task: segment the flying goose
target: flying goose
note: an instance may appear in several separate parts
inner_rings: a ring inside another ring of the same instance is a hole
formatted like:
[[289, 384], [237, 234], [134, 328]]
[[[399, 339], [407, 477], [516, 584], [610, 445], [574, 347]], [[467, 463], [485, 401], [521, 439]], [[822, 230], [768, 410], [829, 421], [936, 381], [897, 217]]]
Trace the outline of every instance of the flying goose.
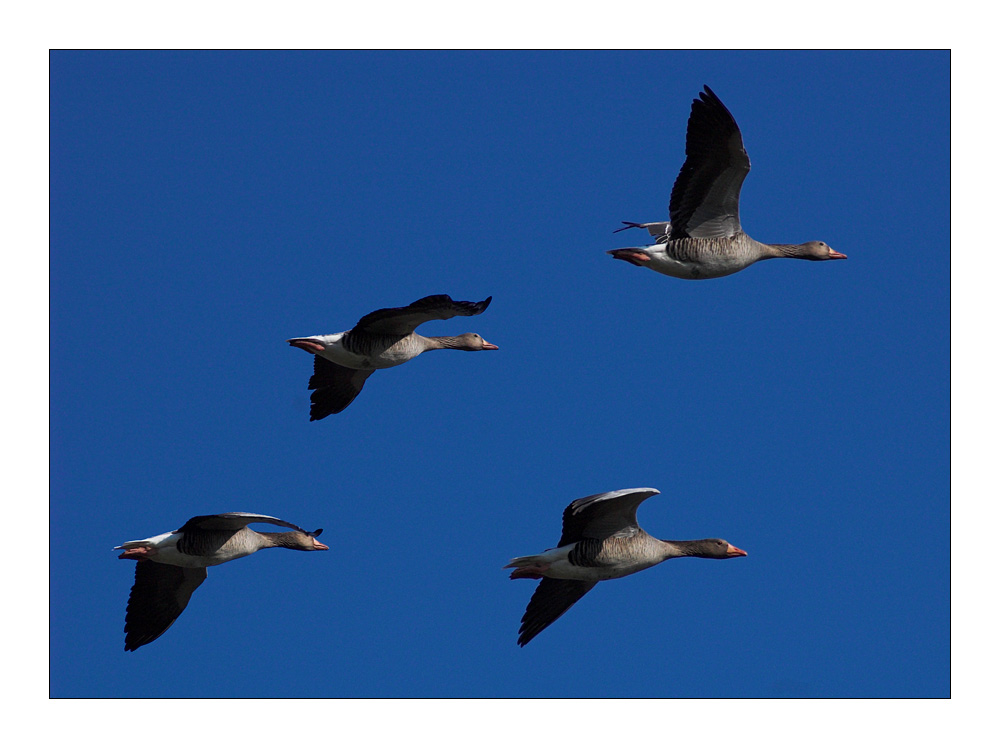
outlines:
[[353, 329], [341, 333], [289, 339], [287, 343], [314, 355], [314, 373], [307, 388], [312, 389], [310, 421], [321, 419], [344, 410], [361, 391], [367, 378], [377, 369], [389, 368], [405, 363], [425, 351], [439, 349], [454, 349], [470, 351], [497, 350], [498, 346], [487, 342], [477, 333], [467, 333], [454, 337], [425, 337], [414, 332], [418, 326], [431, 320], [443, 320], [458, 316], [472, 316], [480, 314], [489, 306], [492, 296], [480, 302], [454, 301], [447, 295], [431, 295], [416, 301], [405, 307], [380, 309], [362, 317]]
[[746, 552], [721, 539], [674, 541], [659, 540], [647, 534], [637, 523], [636, 510], [643, 501], [661, 492], [653, 488], [635, 488], [612, 491], [585, 497], [572, 502], [563, 512], [563, 531], [557, 547], [539, 554], [514, 558], [504, 568], [514, 568], [510, 579], [541, 579], [521, 620], [518, 643], [522, 647], [555, 621], [600, 581], [627, 576], [673, 558], [688, 556], [722, 559], [746, 556]]
[[631, 228], [646, 228], [656, 241], [652, 246], [622, 248], [608, 251], [614, 258], [670, 276], [686, 279], [705, 279], [721, 277], [737, 272], [760, 260], [787, 257], [811, 260], [846, 259], [846, 255], [835, 251], [822, 241], [812, 241], [801, 244], [766, 244], [756, 241], [743, 232], [739, 218], [739, 195], [742, 184], [750, 169], [750, 163], [735, 119], [707, 84], [692, 105], [687, 127], [686, 158], [670, 194], [670, 222], [629, 223], [615, 232]]
[[[132, 651], [153, 641], [163, 634], [183, 612], [193, 592], [207, 577], [206, 567], [221, 564], [253, 553], [264, 548], [279, 547], [305, 551], [330, 550], [316, 539], [322, 529], [310, 533], [295, 525], [270, 516], [239, 512], [221, 514], [197, 516], [188, 520], [180, 529], [142, 540], [130, 541], [114, 549], [125, 551], [117, 558], [136, 560], [135, 582], [131, 590], [126, 612], [125, 633], [125, 651]], [[291, 528], [292, 532], [256, 532], [247, 527], [250, 523], [266, 523]]]

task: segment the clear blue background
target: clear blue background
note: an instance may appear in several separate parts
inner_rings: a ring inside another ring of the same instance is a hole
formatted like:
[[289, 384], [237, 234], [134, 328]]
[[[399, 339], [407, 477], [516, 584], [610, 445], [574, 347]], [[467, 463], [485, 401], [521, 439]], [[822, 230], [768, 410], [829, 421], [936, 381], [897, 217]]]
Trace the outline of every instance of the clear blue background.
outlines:
[[[947, 53], [486, 53], [55, 53], [51, 57], [51, 696], [949, 696], [949, 57]], [[740, 123], [753, 168], [742, 190], [742, 226], [762, 242], [823, 240], [850, 257], [845, 263], [767, 262], [725, 279], [689, 283], [613, 261], [604, 250], [646, 241], [644, 232], [610, 233], [623, 220], [665, 220], [671, 185], [681, 164], [689, 103], [708, 82]], [[508, 580], [503, 563], [556, 544], [563, 507], [578, 496], [636, 485], [661, 489], [638, 513], [648, 532], [669, 539], [722, 536], [750, 554], [732, 561], [679, 560], [600, 586], [522, 650], [515, 645], [519, 620], [536, 583]], [[122, 627], [134, 564], [117, 560], [113, 545], [177, 528], [192, 515], [237, 510], [270, 514], [324, 533], [329, 553], [266, 552], [214, 569], [165, 636], [134, 653], [124, 653]], [[480, 333], [501, 350], [488, 353], [435, 352], [370, 379], [362, 395], [342, 414], [308, 422], [310, 357], [284, 343], [286, 338], [347, 330], [365, 313], [435, 293], [494, 302], [482, 316], [425, 325], [423, 334]]]

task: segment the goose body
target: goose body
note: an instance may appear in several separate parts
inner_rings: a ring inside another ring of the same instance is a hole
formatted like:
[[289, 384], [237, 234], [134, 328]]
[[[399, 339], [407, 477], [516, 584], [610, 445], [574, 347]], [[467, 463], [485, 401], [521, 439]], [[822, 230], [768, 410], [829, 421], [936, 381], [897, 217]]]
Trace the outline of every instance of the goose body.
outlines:
[[[207, 577], [206, 568], [249, 555], [264, 548], [281, 547], [297, 550], [328, 550], [327, 546], [315, 539], [323, 530], [308, 532], [295, 525], [273, 517], [251, 513], [233, 512], [192, 517], [180, 529], [141, 540], [129, 541], [114, 549], [124, 551], [118, 558], [137, 561], [134, 584], [130, 593], [126, 612], [125, 649], [131, 651], [151, 642], [163, 634], [184, 610], [193, 592]], [[291, 532], [256, 532], [247, 526], [252, 523], [265, 523], [291, 528]]]
[[558, 546], [538, 554], [513, 558], [504, 568], [513, 568], [510, 579], [528, 578], [541, 580], [526, 609], [519, 632], [518, 644], [522, 647], [557, 619], [599, 582], [631, 575], [670, 559], [687, 556], [721, 559], [747, 556], [745, 552], [720, 539], [677, 541], [660, 540], [649, 535], [638, 524], [635, 511], [643, 501], [660, 492], [652, 487], [618, 490], [581, 498], [571, 503], [563, 512], [563, 531]]
[[454, 301], [447, 295], [432, 295], [416, 301], [405, 307], [382, 309], [366, 315], [350, 330], [333, 334], [289, 339], [287, 343], [314, 355], [314, 374], [309, 383], [312, 390], [310, 420], [318, 420], [343, 411], [361, 391], [367, 378], [376, 370], [398, 366], [429, 350], [452, 349], [472, 351], [497, 350], [497, 346], [487, 342], [475, 332], [452, 337], [426, 337], [415, 333], [416, 327], [430, 320], [482, 314], [490, 304], [492, 296], [480, 302]]
[[607, 538], [599, 544], [589, 544], [582, 541], [547, 550], [540, 554], [515, 558], [506, 568], [518, 567], [511, 578], [535, 578], [533, 574], [552, 579], [576, 580], [594, 583], [630, 575], [651, 567], [672, 556], [659, 557], [656, 547], [645, 549], [640, 546], [647, 536], [639, 541], [616, 545]]
[[822, 241], [812, 241], [801, 244], [766, 244], [755, 240], [742, 231], [739, 216], [739, 196], [742, 184], [750, 169], [750, 162], [743, 145], [742, 136], [733, 116], [709, 87], [694, 100], [687, 127], [686, 158], [670, 194], [670, 222], [636, 223], [628, 222], [620, 231], [630, 228], [646, 228], [655, 239], [654, 245], [609, 250], [612, 257], [674, 277], [695, 280], [721, 277], [735, 273], [760, 260], [786, 257], [811, 260], [846, 259], [846, 255], [835, 251]]

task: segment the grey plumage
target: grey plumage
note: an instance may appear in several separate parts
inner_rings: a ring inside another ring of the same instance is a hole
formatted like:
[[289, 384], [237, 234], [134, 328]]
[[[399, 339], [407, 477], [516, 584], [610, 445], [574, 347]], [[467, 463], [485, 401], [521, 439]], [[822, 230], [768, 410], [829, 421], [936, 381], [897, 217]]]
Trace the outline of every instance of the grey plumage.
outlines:
[[425, 351], [435, 349], [494, 350], [498, 347], [489, 343], [473, 332], [458, 336], [425, 337], [414, 332], [419, 325], [432, 320], [444, 320], [459, 316], [472, 316], [480, 314], [489, 306], [492, 296], [480, 302], [456, 301], [447, 295], [442, 294], [424, 297], [404, 307], [380, 309], [363, 316], [352, 329], [339, 334], [288, 339], [289, 344], [315, 355], [314, 372], [307, 387], [312, 390], [310, 420], [318, 420], [345, 410], [360, 393], [367, 379], [376, 369], [387, 368], [405, 363]]
[[563, 528], [558, 546], [539, 554], [514, 558], [505, 568], [513, 568], [511, 579], [529, 578], [541, 580], [522, 617], [518, 643], [522, 647], [557, 619], [600, 581], [627, 576], [672, 558], [687, 556], [722, 559], [745, 556], [745, 552], [720, 539], [665, 541], [652, 537], [639, 526], [636, 516], [637, 507], [649, 497], [660, 493], [655, 488], [618, 490], [589, 496], [574, 501], [563, 511]]
[[760, 260], [784, 257], [814, 260], [845, 259], [845, 255], [834, 251], [823, 242], [808, 242], [796, 245], [769, 245], [754, 240], [742, 230], [739, 214], [739, 198], [742, 185], [750, 169], [750, 161], [743, 144], [742, 136], [733, 116], [707, 85], [693, 102], [687, 128], [685, 161], [674, 183], [669, 203], [670, 223], [625, 223], [624, 228], [647, 228], [657, 241], [653, 246], [621, 248], [607, 252], [615, 258], [671, 276], [687, 279], [705, 279], [721, 277], [737, 272]]
[[249, 529], [248, 525], [252, 523], [264, 523], [285, 527], [307, 535], [318, 535], [322, 530], [311, 533], [296, 525], [270, 516], [248, 513], [232, 512], [223, 514], [197, 516], [190, 519], [176, 531], [180, 536], [177, 542], [177, 549], [180, 553], [197, 556], [211, 556], [225, 548], [253, 551], [272, 544], [270, 538], [265, 542], [260, 539], [274, 535], [269, 533], [259, 533]]
[[[265, 548], [282, 547], [297, 550], [329, 550], [326, 546], [315, 539], [323, 530], [309, 532], [291, 523], [267, 515], [239, 512], [203, 515], [190, 518], [179, 530], [142, 540], [126, 542], [115, 549], [124, 551], [118, 558], [136, 561], [135, 579], [126, 609], [125, 632], [125, 651], [133, 651], [159, 638], [184, 611], [194, 590], [203, 583], [207, 576], [206, 567], [219, 564], [248, 555]], [[265, 523], [291, 528], [291, 532], [255, 532], [247, 526], [252, 523]]]

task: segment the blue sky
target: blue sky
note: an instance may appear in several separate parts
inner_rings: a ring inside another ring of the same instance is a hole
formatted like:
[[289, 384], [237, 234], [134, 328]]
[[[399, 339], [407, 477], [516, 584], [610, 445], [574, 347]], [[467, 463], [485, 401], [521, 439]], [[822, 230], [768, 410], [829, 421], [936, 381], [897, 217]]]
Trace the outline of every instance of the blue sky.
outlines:
[[[384, 53], [58, 53], [51, 61], [51, 409], [50, 692], [52, 696], [511, 697], [945, 696], [950, 695], [949, 254], [949, 57], [947, 53]], [[767, 262], [725, 279], [687, 283], [614, 261], [604, 251], [642, 241], [640, 232], [611, 235], [621, 220], [666, 220], [669, 191], [681, 163], [690, 101], [707, 82], [739, 122], [753, 167], [741, 193], [742, 226], [763, 242], [825, 241], [850, 259], [838, 263]], [[660, 489], [639, 511], [644, 529], [662, 538], [724, 537], [750, 554], [725, 564], [681, 559], [598, 587], [522, 650], [516, 646], [518, 623], [536, 583], [507, 580], [506, 561], [556, 544], [563, 507], [580, 496], [635, 485]], [[193, 514], [259, 511], [323, 532], [330, 553], [267, 552], [213, 569], [181, 618], [162, 638], [134, 653], [124, 653], [122, 626], [134, 565], [116, 559], [113, 545], [177, 528]], [[425, 325], [424, 334], [480, 333], [501, 350], [484, 354], [434, 353], [374, 377], [344, 414], [308, 422], [310, 357], [284, 343], [287, 338], [349, 329], [365, 313], [435, 293], [494, 302], [482, 316]], [[186, 677], [192, 671], [239, 673], [227, 683]], [[308, 658], [307, 672], [287, 666], [290, 652]]]

